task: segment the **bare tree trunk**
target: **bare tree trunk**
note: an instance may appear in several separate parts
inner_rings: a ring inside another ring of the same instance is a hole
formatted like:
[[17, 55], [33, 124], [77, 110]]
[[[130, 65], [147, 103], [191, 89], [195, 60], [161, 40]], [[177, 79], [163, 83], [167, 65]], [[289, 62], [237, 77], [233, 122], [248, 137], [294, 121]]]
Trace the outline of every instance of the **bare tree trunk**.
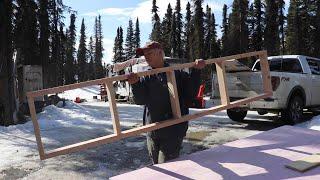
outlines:
[[0, 125], [8, 126], [9, 125], [14, 124], [15, 101], [14, 88], [14, 81], [13, 64], [12, 41], [12, 0], [2, 0], [0, 3]]

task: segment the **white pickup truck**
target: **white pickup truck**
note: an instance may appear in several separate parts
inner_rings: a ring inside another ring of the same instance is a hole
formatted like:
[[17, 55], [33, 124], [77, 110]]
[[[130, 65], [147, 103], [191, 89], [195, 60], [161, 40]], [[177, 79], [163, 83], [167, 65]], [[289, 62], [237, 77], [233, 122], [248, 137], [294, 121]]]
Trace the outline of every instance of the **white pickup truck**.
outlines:
[[[289, 124], [294, 124], [299, 122], [303, 118], [303, 109], [310, 109], [320, 107], [320, 59], [299, 55], [285, 55], [283, 56], [274, 56], [268, 58], [269, 63], [273, 95], [272, 97], [249, 103], [243, 106], [227, 110], [228, 117], [235, 121], [240, 121], [244, 119], [248, 110], [256, 111], [261, 115], [271, 112], [280, 114], [282, 119]], [[231, 72], [227, 73], [227, 82], [230, 101], [237, 100], [261, 93], [262, 87], [262, 82], [260, 68], [260, 62], [258, 59], [254, 64], [252, 68], [241, 68], [242, 70], [235, 72]], [[219, 104], [219, 100], [220, 95], [217, 81], [214, 74], [213, 79], [213, 95], [214, 103]]]

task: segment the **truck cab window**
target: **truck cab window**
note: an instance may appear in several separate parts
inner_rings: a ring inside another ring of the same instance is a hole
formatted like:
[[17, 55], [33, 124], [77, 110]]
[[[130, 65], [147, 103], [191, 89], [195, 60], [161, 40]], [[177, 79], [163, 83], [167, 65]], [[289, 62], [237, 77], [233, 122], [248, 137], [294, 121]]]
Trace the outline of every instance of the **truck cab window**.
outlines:
[[261, 69], [260, 65], [260, 61], [258, 61], [257, 63], [256, 61], [255, 67], [254, 65], [253, 71], [260, 71]]
[[311, 59], [307, 59], [307, 61], [311, 70], [312, 74], [316, 75], [320, 75], [320, 61], [315, 60]]
[[273, 59], [269, 61], [270, 71], [281, 71], [281, 60], [283, 59]]
[[302, 73], [302, 68], [300, 63], [298, 59], [294, 58], [289, 58], [287, 59], [283, 59], [282, 64], [282, 70], [283, 72], [298, 73]]
[[[281, 71], [281, 59], [273, 59], [269, 60], [269, 65], [270, 71]], [[253, 69], [255, 71], [259, 71], [261, 70], [260, 61], [258, 61], [255, 65]]]

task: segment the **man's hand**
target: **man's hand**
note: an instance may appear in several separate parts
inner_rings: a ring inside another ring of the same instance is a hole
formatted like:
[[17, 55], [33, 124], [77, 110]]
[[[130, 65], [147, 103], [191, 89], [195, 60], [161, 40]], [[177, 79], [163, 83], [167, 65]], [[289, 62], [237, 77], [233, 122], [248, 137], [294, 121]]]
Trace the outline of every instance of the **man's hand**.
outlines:
[[129, 85], [130, 84], [134, 84], [138, 82], [139, 81], [139, 77], [134, 73], [131, 73], [127, 76], [128, 80]]
[[196, 59], [195, 62], [194, 68], [199, 69], [203, 69], [206, 65], [204, 60], [202, 59]]

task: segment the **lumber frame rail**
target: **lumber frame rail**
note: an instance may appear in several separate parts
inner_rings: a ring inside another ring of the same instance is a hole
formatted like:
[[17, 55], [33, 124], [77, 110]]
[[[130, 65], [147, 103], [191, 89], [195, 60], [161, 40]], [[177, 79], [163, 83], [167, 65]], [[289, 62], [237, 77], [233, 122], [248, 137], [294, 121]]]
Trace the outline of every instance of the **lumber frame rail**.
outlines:
[[[272, 96], [272, 92], [268, 62], [267, 57], [267, 51], [256, 51], [258, 52], [253, 52], [229, 56], [205, 60], [205, 64], [215, 64], [216, 68], [219, 86], [221, 102], [222, 104], [202, 111], [195, 114], [191, 114], [183, 116], [181, 114], [179, 103], [179, 97], [175, 77], [174, 70], [178, 70], [192, 67], [196, 64], [194, 62], [151, 70], [143, 72], [136, 73], [139, 77], [161, 73], [166, 73], [173, 115], [173, 119], [168, 120], [161, 122], [154, 123], [135, 128], [129, 130], [121, 131], [118, 111], [116, 106], [115, 93], [112, 84], [113, 81], [127, 80], [127, 75], [123, 75], [107, 78], [105, 78], [89, 81], [68, 85], [46, 89], [27, 93], [29, 107], [32, 120], [40, 158], [42, 160], [65, 154], [87, 149], [129, 137], [138, 135], [142, 133], [148, 132], [180, 123], [188, 121], [204, 116], [220, 111], [232, 108], [258, 100]], [[100, 84], [105, 82], [107, 91], [114, 132], [113, 134], [65, 146], [45, 152], [44, 146], [41, 139], [41, 135], [34, 104], [34, 98], [41, 96], [89, 86]], [[261, 94], [236, 101], [230, 102], [226, 81], [225, 61], [251, 57], [253, 56], [258, 56], [260, 60], [263, 85], [263, 93]]]

